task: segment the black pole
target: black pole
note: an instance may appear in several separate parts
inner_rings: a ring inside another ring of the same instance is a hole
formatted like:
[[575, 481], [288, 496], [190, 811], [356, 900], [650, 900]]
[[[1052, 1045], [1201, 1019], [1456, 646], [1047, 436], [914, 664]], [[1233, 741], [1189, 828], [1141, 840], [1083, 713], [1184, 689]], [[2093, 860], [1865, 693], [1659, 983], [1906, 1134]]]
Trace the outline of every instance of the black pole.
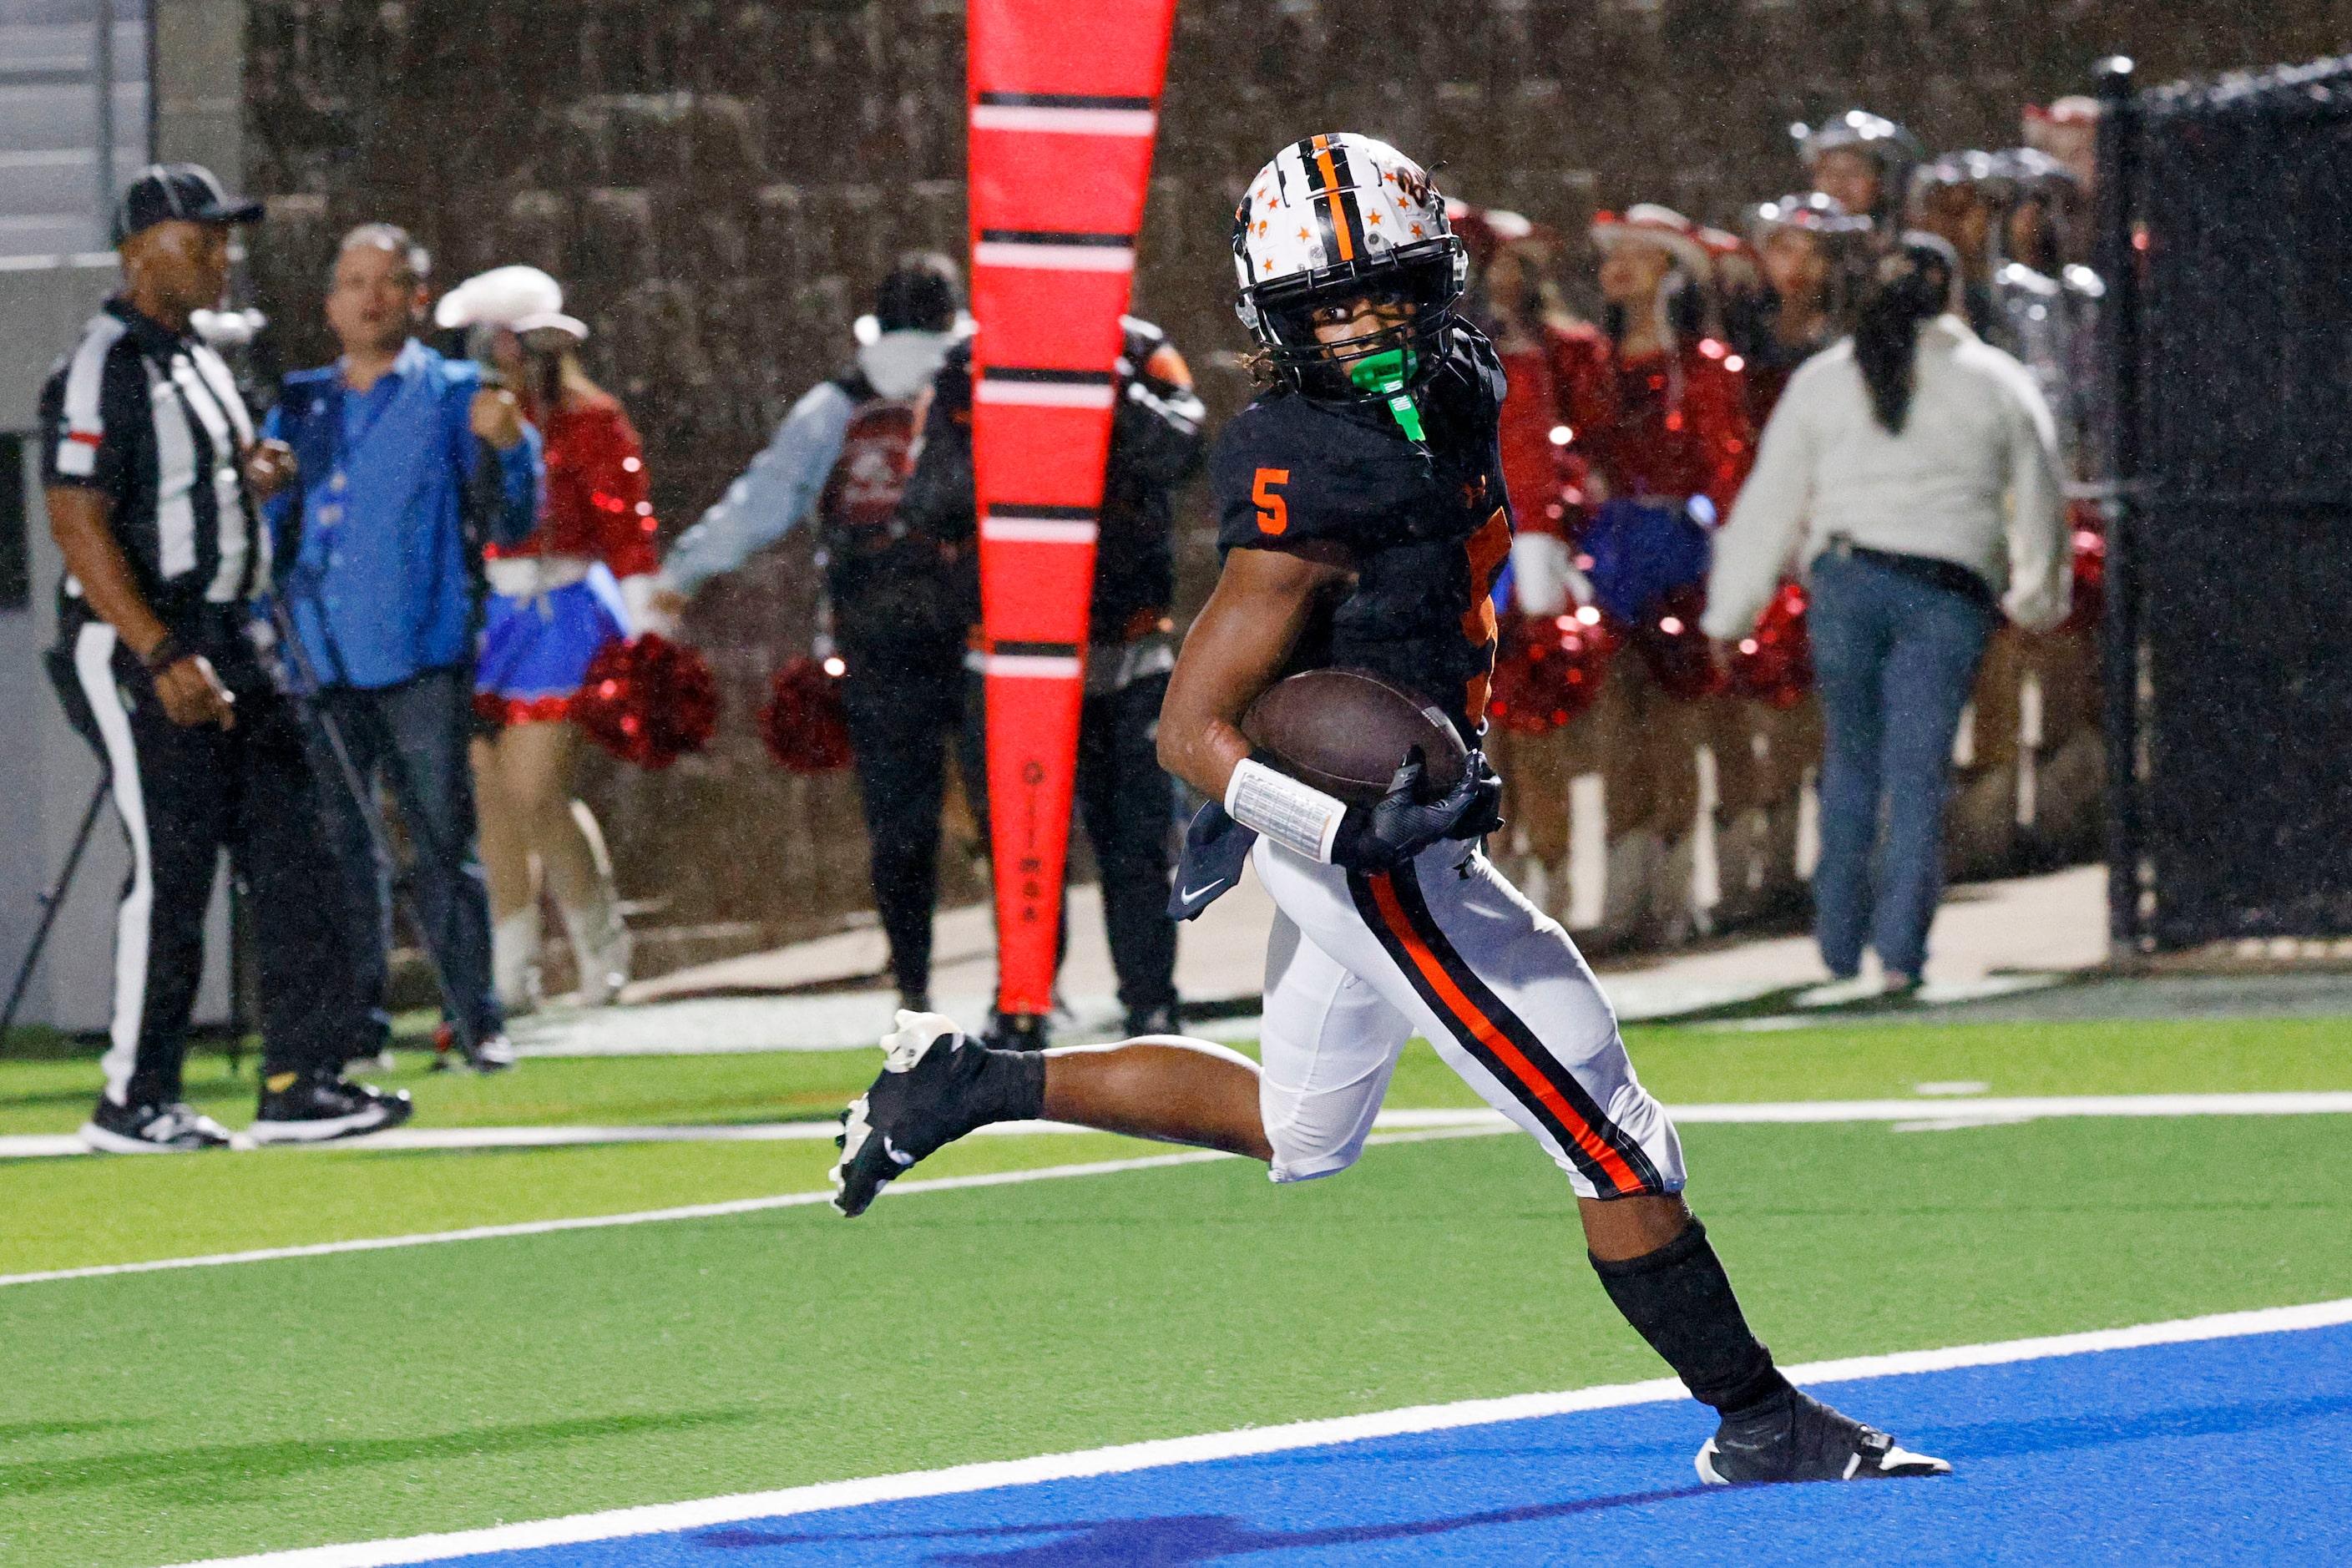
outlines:
[[2111, 952], [2118, 958], [2151, 949], [2152, 878], [2144, 872], [2145, 830], [2140, 759], [2143, 753], [2140, 539], [2141, 418], [2141, 274], [2137, 245], [2141, 126], [2131, 58], [2115, 55], [2094, 66], [2103, 111], [2098, 125], [2094, 266], [2106, 286], [2099, 359], [2108, 436], [2106, 530], [2102, 658], [2107, 788], [2106, 847]]
[[0, 1011], [0, 1044], [5, 1044], [5, 1037], [16, 1017], [82, 856], [110, 791], [111, 772], [103, 766], [67, 858], [53, 884], [39, 895], [41, 912], [29, 947], [16, 977], [4, 1011]]

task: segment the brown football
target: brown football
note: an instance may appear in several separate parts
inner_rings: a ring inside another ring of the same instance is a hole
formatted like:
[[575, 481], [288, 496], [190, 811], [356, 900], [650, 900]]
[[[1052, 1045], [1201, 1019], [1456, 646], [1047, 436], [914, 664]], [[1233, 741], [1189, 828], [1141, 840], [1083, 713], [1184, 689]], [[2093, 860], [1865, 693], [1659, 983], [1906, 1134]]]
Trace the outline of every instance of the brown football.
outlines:
[[1416, 745], [1423, 751], [1426, 793], [1440, 794], [1460, 783], [1467, 765], [1467, 753], [1452, 723], [1439, 708], [1365, 671], [1327, 668], [1300, 673], [1281, 680], [1257, 696], [1241, 721], [1243, 734], [1290, 775], [1349, 804], [1372, 804], [1383, 797], [1397, 769]]

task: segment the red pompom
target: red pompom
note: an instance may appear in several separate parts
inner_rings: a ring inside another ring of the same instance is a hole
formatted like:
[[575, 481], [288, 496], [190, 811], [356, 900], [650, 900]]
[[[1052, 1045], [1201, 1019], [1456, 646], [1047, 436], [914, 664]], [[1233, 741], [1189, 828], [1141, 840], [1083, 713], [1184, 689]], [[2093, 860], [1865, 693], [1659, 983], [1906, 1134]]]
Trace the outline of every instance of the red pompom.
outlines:
[[840, 693], [841, 660], [802, 657], [790, 661], [773, 677], [771, 698], [761, 713], [761, 734], [768, 750], [781, 766], [795, 773], [811, 774], [837, 770], [852, 762], [853, 752]]
[[681, 754], [701, 750], [716, 730], [718, 689], [708, 662], [692, 648], [648, 632], [632, 640], [609, 642], [593, 657], [572, 701], [572, 717], [601, 745], [623, 760], [652, 770], [666, 768]]
[[2104, 521], [2094, 503], [2076, 502], [2069, 506], [2069, 520], [2073, 548], [2073, 584], [2070, 613], [2058, 629], [2061, 633], [2085, 634], [2097, 630], [2104, 617], [2104, 584], [2106, 547], [2104, 536]]
[[1736, 695], [1759, 700], [1781, 710], [1794, 707], [1811, 689], [1813, 675], [1805, 621], [1807, 600], [1803, 588], [1793, 581], [1782, 583], [1749, 635], [1740, 640], [1730, 666], [1730, 688]]
[[1557, 616], [1511, 616], [1505, 621], [1486, 713], [1498, 727], [1517, 733], [1538, 734], [1570, 723], [1591, 706], [1601, 688], [1619, 639], [1615, 627], [1594, 608]]
[[1654, 680], [1669, 696], [1681, 700], [1696, 700], [1721, 693], [1726, 683], [1698, 624], [1706, 602], [1704, 583], [1689, 583], [1654, 602], [1633, 631], [1633, 640], [1642, 654]]

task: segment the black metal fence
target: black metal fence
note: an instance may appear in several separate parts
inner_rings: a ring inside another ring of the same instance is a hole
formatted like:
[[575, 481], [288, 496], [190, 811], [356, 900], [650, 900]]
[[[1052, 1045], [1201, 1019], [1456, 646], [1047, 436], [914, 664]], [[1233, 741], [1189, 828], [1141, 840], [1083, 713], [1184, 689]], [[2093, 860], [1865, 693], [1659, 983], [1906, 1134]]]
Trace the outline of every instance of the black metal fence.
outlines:
[[2352, 935], [2352, 56], [2263, 74], [2134, 92], [2126, 62], [2110, 63], [2100, 147], [2100, 269], [2112, 284], [2108, 344], [2114, 500], [2105, 632], [2111, 791], [2110, 906], [2118, 947], [2147, 952], [2228, 939]]

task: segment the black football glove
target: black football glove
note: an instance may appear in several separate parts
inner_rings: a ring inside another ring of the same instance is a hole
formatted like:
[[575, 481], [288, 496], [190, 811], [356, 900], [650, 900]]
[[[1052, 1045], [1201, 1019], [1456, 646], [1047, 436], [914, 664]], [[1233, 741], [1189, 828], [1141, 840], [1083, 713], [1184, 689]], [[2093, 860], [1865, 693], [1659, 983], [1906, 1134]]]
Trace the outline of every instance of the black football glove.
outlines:
[[1457, 785], [1432, 801], [1421, 799], [1424, 768], [1421, 749], [1415, 747], [1394, 774], [1385, 796], [1373, 806], [1349, 806], [1333, 845], [1332, 861], [1352, 871], [1370, 873], [1389, 870], [1442, 839], [1476, 837], [1499, 825], [1500, 782], [1476, 755]]
[[1482, 752], [1472, 752], [1465, 782], [1474, 787], [1475, 798], [1471, 807], [1445, 836], [1455, 840], [1479, 840], [1502, 830], [1506, 824], [1500, 809], [1503, 795], [1503, 783]]

